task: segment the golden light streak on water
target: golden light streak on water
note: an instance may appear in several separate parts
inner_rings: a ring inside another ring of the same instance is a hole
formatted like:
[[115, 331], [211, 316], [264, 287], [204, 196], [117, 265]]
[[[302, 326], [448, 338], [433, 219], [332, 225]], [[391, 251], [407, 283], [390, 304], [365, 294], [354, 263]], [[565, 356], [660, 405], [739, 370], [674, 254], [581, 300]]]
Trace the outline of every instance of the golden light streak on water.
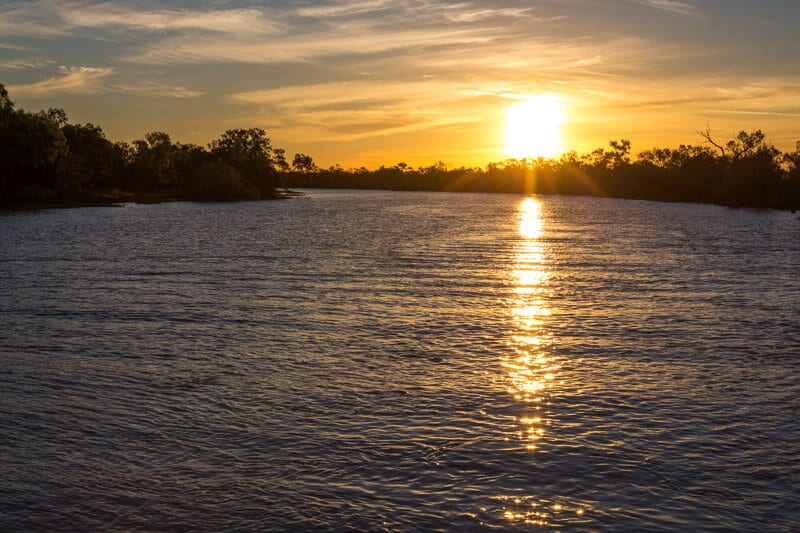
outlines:
[[531, 441], [542, 438], [546, 421], [542, 421], [540, 405], [544, 394], [552, 385], [557, 368], [542, 348], [542, 329], [551, 313], [547, 306], [545, 293], [549, 277], [542, 240], [544, 225], [540, 201], [534, 198], [526, 198], [519, 205], [519, 232], [520, 240], [515, 255], [513, 316], [516, 330], [512, 338], [513, 355], [503, 364], [507, 370], [510, 383], [509, 391], [517, 399], [533, 406], [530, 415], [521, 417], [519, 421], [523, 428], [521, 432], [527, 449], [535, 451], [536, 447]]
[[[512, 353], [503, 363], [509, 382], [508, 392], [525, 406], [525, 414], [517, 419], [518, 427], [517, 436], [523, 449], [535, 454], [545, 442], [550, 421], [544, 405], [551, 389], [556, 384], [559, 367], [555, 360], [547, 351], [546, 325], [551, 316], [547, 300], [550, 275], [543, 240], [545, 224], [540, 201], [535, 198], [527, 198], [519, 204], [519, 240], [515, 252], [513, 278], [515, 283], [513, 294], [512, 312], [515, 330], [510, 340]], [[524, 501], [517, 499], [503, 509], [503, 518], [509, 522], [530, 524], [542, 527], [552, 525], [552, 515], [566, 508], [564, 504], [529, 496]]]

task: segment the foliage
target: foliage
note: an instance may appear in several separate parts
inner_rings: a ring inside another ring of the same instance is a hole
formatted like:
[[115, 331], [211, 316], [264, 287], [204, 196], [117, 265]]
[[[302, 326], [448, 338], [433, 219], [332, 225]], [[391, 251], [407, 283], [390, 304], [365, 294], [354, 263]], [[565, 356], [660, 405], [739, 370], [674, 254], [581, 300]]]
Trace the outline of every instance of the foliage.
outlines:
[[67, 124], [65, 115], [61, 130], [66, 140], [68, 151], [59, 159], [57, 169], [58, 185], [63, 188], [78, 188], [107, 189], [115, 186], [115, 170], [119, 168], [120, 159], [124, 156], [115, 145], [106, 139], [102, 129], [91, 124], [79, 125]]
[[212, 141], [209, 145], [212, 157], [217, 158], [236, 170], [247, 185], [256, 190], [262, 195], [268, 195], [274, 191], [278, 183], [278, 169], [284, 167], [285, 161], [282, 150], [278, 153], [273, 149], [265, 131], [259, 128], [227, 130], [218, 140]]
[[[276, 196], [276, 189], [290, 168], [282, 149], [274, 149], [265, 131], [257, 128], [228, 130], [206, 148], [188, 144], [174, 143], [167, 132], [151, 132], [129, 144], [109, 141], [100, 127], [90, 124], [71, 124], [62, 109], [51, 109], [35, 114], [16, 109], [5, 87], [0, 83], [0, 205], [44, 202], [48, 203], [120, 200], [133, 198], [154, 199], [191, 199], [205, 201], [256, 199]], [[301, 156], [294, 166], [301, 165], [304, 172], [316, 168], [310, 156]]]
[[56, 185], [56, 163], [59, 158], [65, 156], [68, 150], [66, 139], [58, 124], [49, 118], [46, 113], [32, 113], [14, 109], [14, 104], [10, 99], [5, 88], [0, 84], [0, 194], [9, 195], [19, 191], [51, 187]]

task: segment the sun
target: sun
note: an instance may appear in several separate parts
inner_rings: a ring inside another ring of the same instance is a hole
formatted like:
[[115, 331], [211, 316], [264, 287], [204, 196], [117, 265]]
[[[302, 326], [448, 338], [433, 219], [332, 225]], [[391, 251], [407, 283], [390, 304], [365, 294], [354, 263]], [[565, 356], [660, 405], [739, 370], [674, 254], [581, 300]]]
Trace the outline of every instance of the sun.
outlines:
[[565, 120], [560, 99], [556, 96], [548, 95], [538, 95], [530, 97], [519, 103], [508, 108], [506, 117], [505, 144], [506, 151], [509, 156], [520, 159], [530, 157], [553, 157], [563, 152], [563, 142], [561, 132], [561, 126]]

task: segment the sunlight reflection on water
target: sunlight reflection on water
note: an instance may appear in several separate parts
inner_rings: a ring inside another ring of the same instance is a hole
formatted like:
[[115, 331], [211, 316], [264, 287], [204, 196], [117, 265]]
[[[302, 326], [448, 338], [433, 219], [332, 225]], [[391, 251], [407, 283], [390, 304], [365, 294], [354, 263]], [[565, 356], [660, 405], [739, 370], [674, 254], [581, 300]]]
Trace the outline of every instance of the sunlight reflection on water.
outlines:
[[[519, 205], [519, 241], [515, 251], [513, 276], [514, 284], [512, 310], [515, 332], [511, 339], [512, 353], [503, 363], [508, 373], [509, 393], [525, 406], [525, 414], [517, 418], [518, 426], [517, 438], [526, 449], [534, 453], [547, 434], [547, 428], [552, 422], [547, 406], [549, 393], [556, 382], [559, 366], [554, 358], [546, 352], [546, 322], [551, 313], [548, 306], [548, 286], [550, 278], [543, 240], [545, 223], [540, 200], [526, 197]], [[553, 501], [530, 496], [522, 497], [500, 497], [503, 502], [503, 518], [509, 522], [550, 527], [561, 512], [571, 511], [580, 516], [585, 512], [582, 508], [572, 508], [560, 500]]]
[[517, 333], [512, 339], [513, 355], [504, 363], [509, 373], [510, 388], [509, 392], [518, 400], [528, 405], [528, 413], [517, 420], [522, 425], [519, 435], [528, 450], [536, 450], [537, 441], [543, 437], [548, 421], [542, 411], [548, 389], [552, 386], [557, 368], [553, 361], [542, 349], [544, 319], [550, 314], [545, 297], [548, 278], [546, 259], [541, 239], [543, 234], [543, 222], [540, 202], [533, 198], [526, 198], [520, 205], [519, 233], [521, 238], [515, 257], [513, 315]]

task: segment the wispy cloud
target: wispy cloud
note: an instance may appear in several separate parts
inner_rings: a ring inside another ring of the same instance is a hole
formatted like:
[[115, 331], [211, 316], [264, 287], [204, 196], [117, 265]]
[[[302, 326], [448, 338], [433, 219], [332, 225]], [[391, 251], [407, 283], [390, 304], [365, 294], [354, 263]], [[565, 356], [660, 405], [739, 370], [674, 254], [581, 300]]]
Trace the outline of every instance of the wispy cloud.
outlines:
[[58, 93], [85, 94], [94, 94], [101, 90], [103, 80], [114, 71], [110, 68], [99, 68], [83, 66], [60, 66], [59, 75], [45, 80], [30, 84], [12, 85], [8, 88], [12, 93], [32, 97], [38, 97]]
[[286, 36], [274, 39], [254, 40], [236, 36], [209, 36], [187, 40], [182, 38], [168, 38], [148, 45], [124, 58], [128, 61], [147, 64], [168, 65], [211, 62], [262, 63], [297, 62], [340, 55], [361, 55], [382, 53], [413, 48], [421, 49], [438, 46], [452, 46], [491, 41], [491, 36], [458, 28], [402, 29], [381, 37], [375, 34], [373, 29], [366, 25], [353, 23], [313, 37], [303, 34]]
[[666, 86], [653, 82], [644, 82], [635, 93], [617, 94], [608, 94], [603, 97], [605, 113], [629, 113], [632, 109], [640, 117], [647, 114], [659, 115], [667, 111], [677, 116], [691, 114], [698, 116], [719, 115], [731, 115], [777, 117], [792, 117], [800, 114], [800, 79], [766, 78], [744, 84], [735, 78], [710, 79], [698, 75], [680, 80], [680, 88]]
[[315, 18], [336, 17], [348, 16], [379, 12], [397, 5], [397, 2], [390, 0], [364, 0], [366, 1], [344, 2], [339, 2], [332, 5], [300, 8], [295, 11], [297, 15], [303, 17]]
[[30, 36], [38, 38], [48, 38], [68, 35], [68, 31], [53, 13], [49, 5], [38, 2], [12, 2], [4, 4], [0, 12], [0, 39], [4, 40], [17, 36]]
[[153, 98], [163, 97], [181, 99], [201, 97], [205, 93], [180, 86], [166, 85], [153, 82], [146, 82], [144, 83], [119, 83], [110, 85], [110, 89], [116, 92], [127, 94], [131, 94]]
[[703, 13], [695, 6], [687, 2], [675, 0], [633, 0], [638, 4], [651, 7], [656, 9], [673, 13], [685, 16], [697, 16]]
[[709, 109], [703, 110], [709, 113], [725, 115], [736, 115], [759, 116], [776, 117], [787, 118], [800, 117], [800, 112], [786, 112], [770, 111], [748, 110], [743, 110], [721, 109], [718, 108], [714, 109]]
[[56, 4], [56, 10], [63, 22], [70, 26], [99, 28], [114, 27], [127, 27], [153, 31], [177, 31], [191, 29], [218, 33], [241, 34], [263, 33], [274, 29], [274, 24], [267, 17], [265, 11], [258, 9], [186, 10], [165, 9], [161, 10], [140, 10], [126, 5], [109, 3], [91, 4], [68, 2]]
[[460, 90], [455, 82], [436, 80], [420, 80], [390, 83], [380, 80], [356, 80], [348, 81], [284, 87], [266, 90], [244, 92], [231, 95], [230, 99], [238, 102], [267, 107], [279, 116], [292, 116], [296, 127], [312, 128], [322, 139], [336, 133], [337, 139], [351, 141], [374, 136], [382, 136], [483, 120], [479, 113], [464, 113], [462, 102], [475, 97]]
[[505, 9], [491, 9], [469, 10], [458, 12], [445, 12], [444, 15], [448, 20], [455, 22], [474, 22], [492, 18], [531, 18], [532, 8], [507, 8]]
[[42, 68], [53, 64], [55, 61], [51, 59], [38, 57], [33, 57], [29, 58], [24, 58], [5, 60], [0, 60], [0, 69], [16, 70], [33, 69]]
[[[423, 80], [410, 82], [375, 80], [353, 80], [341, 82], [333, 82], [303, 85], [290, 85], [272, 89], [250, 91], [232, 94], [228, 97], [234, 101], [252, 104], [268, 104], [281, 107], [291, 107], [294, 111], [315, 110], [322, 107], [336, 107], [341, 111], [349, 111], [357, 109], [368, 109], [376, 103], [383, 109], [402, 108], [413, 102], [417, 106], [423, 106], [431, 99], [447, 98], [448, 94], [458, 94], [458, 86], [449, 82]], [[386, 101], [393, 102], [392, 106], [385, 106]], [[341, 105], [351, 102], [351, 106]]]
[[[516, 55], [522, 55], [529, 41], [551, 37], [554, 46], [565, 44], [565, 38], [558, 36], [557, 30], [565, 23], [565, 16], [551, 13], [540, 14], [530, 7], [497, 7], [481, 2], [457, 3], [432, 0], [413, 0], [401, 3], [388, 0], [341, 1], [324, 5], [252, 15], [248, 32], [236, 30], [238, 24], [231, 24], [230, 30], [222, 31], [223, 25], [218, 25], [215, 31], [193, 33], [189, 36], [181, 34], [168, 34], [139, 45], [123, 56], [126, 61], [144, 64], [170, 65], [224, 62], [253, 63], [302, 62], [322, 58], [364, 56], [368, 54], [412, 53], [422, 59], [447, 48], [482, 45], [486, 48], [495, 41], [514, 39], [517, 46]], [[90, 15], [81, 15], [98, 24], [106, 20], [135, 21], [141, 19], [153, 26], [159, 19], [151, 13], [109, 17], [100, 11]], [[465, 60], [477, 58], [468, 51], [461, 49]]]

